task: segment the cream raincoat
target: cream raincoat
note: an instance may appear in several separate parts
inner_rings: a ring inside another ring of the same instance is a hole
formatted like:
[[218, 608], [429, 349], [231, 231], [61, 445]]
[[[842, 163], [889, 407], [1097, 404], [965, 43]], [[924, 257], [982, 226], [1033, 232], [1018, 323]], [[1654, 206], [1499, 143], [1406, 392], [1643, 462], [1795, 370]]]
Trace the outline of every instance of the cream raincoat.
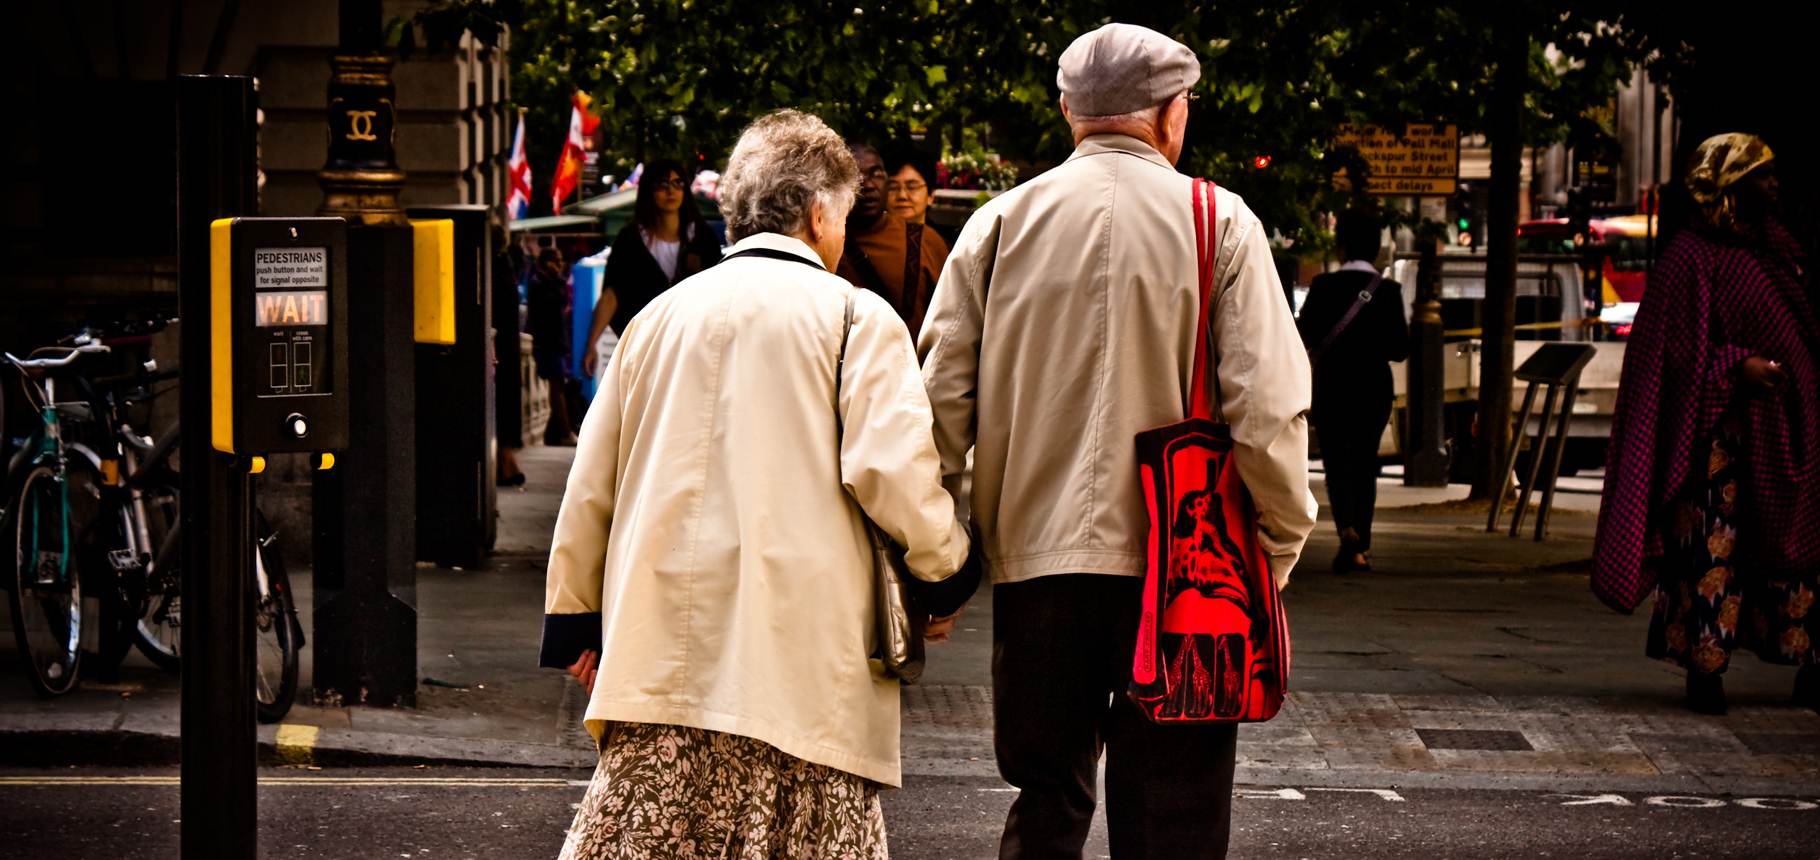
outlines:
[[[615, 721], [680, 725], [756, 738], [794, 756], [890, 785], [899, 785], [899, 683], [881, 678], [867, 658], [874, 642], [874, 582], [860, 508], [907, 549], [916, 576], [939, 581], [962, 566], [969, 541], [941, 484], [930, 411], [907, 329], [884, 300], [824, 271], [813, 250], [795, 238], [763, 233], [737, 243], [727, 254], [761, 248], [774, 257], [734, 257], [665, 291], [626, 327], [586, 418], [555, 530], [548, 572], [542, 666], [567, 667], [586, 648], [600, 648], [600, 668], [584, 719], [596, 739]], [[839, 403], [846, 433], [837, 429], [835, 371], [848, 298], [855, 306]]]
[[[951, 251], [919, 340], [947, 486], [959, 497], [970, 445], [975, 448], [970, 508], [994, 582], [1013, 582], [1062, 573], [1143, 575], [1148, 524], [1137, 478], [1134, 434], [1182, 420], [1200, 306], [1190, 179], [1153, 149], [1130, 136], [1104, 134], [1087, 137], [1064, 164], [987, 203], [969, 221]], [[1306, 415], [1311, 399], [1310, 367], [1272, 261], [1265, 228], [1237, 195], [1216, 190], [1218, 246], [1211, 327], [1219, 389], [1214, 408], [1232, 427], [1237, 467], [1260, 513], [1260, 536], [1278, 584], [1285, 583], [1317, 515], [1308, 485]]]

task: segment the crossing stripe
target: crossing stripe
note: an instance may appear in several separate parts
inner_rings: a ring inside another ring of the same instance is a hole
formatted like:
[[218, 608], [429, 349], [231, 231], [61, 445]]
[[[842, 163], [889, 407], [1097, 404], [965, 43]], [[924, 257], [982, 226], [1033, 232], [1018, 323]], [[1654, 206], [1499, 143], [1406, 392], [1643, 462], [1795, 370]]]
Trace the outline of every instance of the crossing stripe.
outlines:
[[318, 727], [286, 723], [277, 727], [274, 742], [278, 758], [282, 764], [307, 765], [315, 763], [313, 752], [320, 731]]

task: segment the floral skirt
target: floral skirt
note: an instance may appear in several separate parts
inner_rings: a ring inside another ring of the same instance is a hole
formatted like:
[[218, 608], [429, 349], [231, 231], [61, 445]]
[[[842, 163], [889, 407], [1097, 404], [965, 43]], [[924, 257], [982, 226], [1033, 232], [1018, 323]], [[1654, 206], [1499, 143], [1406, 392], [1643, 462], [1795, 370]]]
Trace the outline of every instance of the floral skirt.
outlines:
[[1739, 531], [1739, 511], [1750, 500], [1740, 497], [1738, 452], [1742, 451], [1734, 426], [1727, 426], [1713, 441], [1699, 481], [1676, 508], [1667, 555], [1663, 560], [1646, 650], [1647, 654], [1702, 673], [1721, 673], [1728, 667], [1732, 653], [1741, 643], [1768, 662], [1809, 666], [1820, 661], [1816, 640], [1820, 630], [1813, 608], [1816, 588], [1815, 571], [1798, 578], [1766, 578], [1734, 570], [1734, 559], [1748, 566], [1748, 553], [1737, 552], [1751, 537]]
[[560, 860], [632, 860], [636, 858], [736, 858], [742, 860], [777, 858], [829, 858], [833, 860], [883, 860], [888, 857], [884, 818], [877, 785], [856, 775], [800, 760], [756, 739], [687, 727], [639, 723], [612, 724], [595, 773], [561, 851]]

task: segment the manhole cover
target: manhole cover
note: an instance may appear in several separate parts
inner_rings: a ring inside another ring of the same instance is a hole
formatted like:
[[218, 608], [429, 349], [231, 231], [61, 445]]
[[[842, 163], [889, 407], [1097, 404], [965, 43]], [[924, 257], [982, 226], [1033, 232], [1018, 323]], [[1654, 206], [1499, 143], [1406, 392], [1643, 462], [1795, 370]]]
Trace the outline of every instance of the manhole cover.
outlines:
[[1496, 730], [1462, 730], [1417, 728], [1417, 733], [1427, 748], [1431, 750], [1516, 751], [1532, 751], [1533, 747], [1521, 732]]

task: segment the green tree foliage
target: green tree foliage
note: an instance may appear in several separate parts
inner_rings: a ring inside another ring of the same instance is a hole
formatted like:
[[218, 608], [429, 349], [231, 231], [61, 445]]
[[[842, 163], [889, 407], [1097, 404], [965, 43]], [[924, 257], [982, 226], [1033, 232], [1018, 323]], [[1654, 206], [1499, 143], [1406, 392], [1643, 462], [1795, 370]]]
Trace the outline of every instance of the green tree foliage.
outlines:
[[816, 113], [844, 133], [864, 136], [927, 121], [944, 83], [944, 66], [931, 46], [942, 18], [935, 0], [888, 3], [867, 2], [771, 4], [734, 0], [637, 0], [607, 4], [575, 0], [529, 0], [522, 24], [513, 35], [515, 99], [528, 108], [531, 140], [545, 148], [552, 163], [566, 133], [571, 92], [588, 91], [606, 126], [602, 171], [623, 174], [637, 161], [664, 156], [688, 158], [698, 154], [710, 164], [723, 157], [741, 128], [757, 115], [783, 106]]
[[[1182, 169], [1212, 177], [1243, 195], [1267, 222], [1291, 238], [1317, 235], [1316, 212], [1376, 202], [1333, 191], [1331, 176], [1342, 165], [1363, 172], [1348, 153], [1331, 151], [1331, 137], [1342, 123], [1453, 122], [1468, 134], [1483, 130], [1491, 72], [1484, 59], [1494, 34], [1488, 10], [1403, 0], [1364, 5], [1336, 0], [1218, 2], [1184, 10], [1102, 0], [812, 0], [791, 4], [750, 3], [746, 0], [523, 0], [523, 18], [512, 34], [514, 97], [529, 109], [534, 162], [542, 177], [566, 133], [569, 95], [578, 88], [591, 94], [606, 124], [603, 172], [623, 174], [633, 163], [665, 154], [719, 161], [745, 123], [768, 110], [788, 106], [815, 112], [843, 133], [862, 138], [898, 137], [913, 127], [956, 146], [969, 131], [1006, 156], [1039, 168], [1064, 159], [1072, 144], [1057, 107], [1056, 59], [1076, 36], [1113, 19], [1154, 27], [1190, 45], [1205, 62]], [[1648, 46], [1626, 30], [1616, 8], [1571, 12], [1549, 2], [1522, 6], [1533, 46], [1528, 128], [1535, 143], [1557, 140], [1589, 122], [1585, 109], [1608, 102], [1616, 84]]]

